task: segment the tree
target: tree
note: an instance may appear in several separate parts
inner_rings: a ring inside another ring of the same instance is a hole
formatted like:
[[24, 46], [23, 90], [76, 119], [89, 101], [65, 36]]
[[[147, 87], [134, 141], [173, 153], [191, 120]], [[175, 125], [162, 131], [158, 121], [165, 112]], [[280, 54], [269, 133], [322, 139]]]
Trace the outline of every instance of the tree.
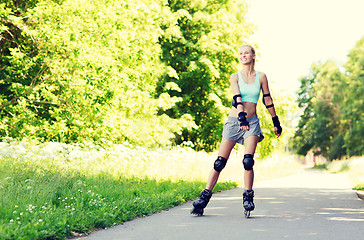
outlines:
[[[340, 107], [343, 98], [341, 89], [343, 88], [342, 74], [335, 63], [329, 60], [325, 64], [317, 65], [312, 65], [313, 73], [311, 77], [301, 79], [301, 90], [299, 93], [299, 106], [304, 108], [295, 137], [295, 141], [298, 153], [304, 155], [312, 148], [315, 155], [322, 155], [331, 159], [335, 158], [339, 158], [345, 154], [344, 147], [337, 145], [342, 137], [341, 133], [342, 127], [340, 123], [341, 111]], [[334, 139], [336, 148], [333, 148]]]
[[300, 117], [300, 120], [298, 124], [297, 130], [293, 139], [293, 145], [298, 154], [302, 155], [306, 155], [309, 150], [313, 148], [314, 145], [312, 141], [313, 130], [311, 127], [310, 120], [313, 115], [313, 111], [312, 100], [314, 96], [315, 92], [313, 85], [317, 80], [317, 76], [319, 71], [318, 65], [312, 65], [311, 72], [309, 76], [301, 78], [300, 80], [301, 84], [300, 89], [298, 92], [298, 100], [297, 98], [299, 108], [303, 109], [303, 113]]
[[346, 88], [344, 89], [345, 97], [343, 103], [343, 112], [342, 121], [344, 125], [345, 133], [344, 139], [347, 152], [350, 156], [356, 155], [359, 156], [364, 154], [364, 138], [363, 140], [364, 132], [364, 111], [363, 113], [364, 105], [363, 97], [364, 93], [364, 36], [356, 44], [356, 45], [350, 52], [348, 56], [348, 60], [345, 67], [347, 71], [346, 84]]
[[299, 124], [293, 140], [297, 153], [304, 155], [312, 149], [316, 155], [320, 154], [330, 159], [339, 159], [346, 155], [361, 155], [364, 153], [363, 142], [363, 102], [361, 97], [364, 93], [363, 81], [364, 77], [364, 59], [363, 55], [364, 51], [363, 37], [352, 50], [349, 55], [349, 59], [345, 66], [346, 72], [342, 73], [336, 64], [331, 61], [318, 65], [316, 64], [312, 65], [312, 73], [311, 75], [301, 79], [301, 88], [298, 99], [299, 105], [303, 110]]
[[[5, 76], [1, 83], [0, 105], [2, 110], [0, 131], [2, 135], [20, 138], [27, 136], [37, 138], [43, 141], [60, 141], [64, 142], [89, 140], [101, 142], [107, 139], [114, 142], [126, 141], [151, 146], [170, 144], [170, 138], [183, 127], [188, 129], [192, 125], [188, 115], [182, 115], [180, 119], [172, 119], [165, 115], [156, 116], [158, 108], [168, 109], [177, 99], [164, 94], [157, 98], [153, 98], [157, 80], [166, 72], [166, 66], [160, 62], [161, 49], [157, 42], [162, 32], [160, 28], [165, 13], [170, 10], [159, 1], [100, 1], [86, 2], [81, 6], [77, 1], [39, 1], [35, 8], [24, 10], [24, 16], [16, 18], [10, 9], [2, 11], [2, 36], [8, 36], [10, 29], [18, 42], [8, 39], [3, 43], [1, 76]], [[13, 27], [7, 26], [8, 21]]]
[[[26, 11], [18, 6], [22, 4], [10, 1], [4, 1], [8, 4], [0, 3], [0, 29], [1, 33], [0, 46], [0, 111], [1, 123], [0, 131], [1, 135], [15, 136], [18, 135], [24, 137], [24, 132], [20, 130], [25, 122], [30, 122], [33, 124], [41, 123], [41, 117], [48, 116], [48, 112], [53, 106], [49, 104], [41, 104], [36, 107], [33, 100], [26, 97], [43, 81], [43, 74], [48, 70], [47, 66], [39, 55], [39, 51], [38, 44], [27, 30], [23, 23], [27, 19], [24, 15]], [[33, 5], [35, 3], [31, 1], [23, 6]], [[44, 99], [38, 99], [38, 103], [45, 103]], [[10, 7], [14, 7], [13, 11]]]
[[237, 61], [237, 49], [244, 44], [244, 39], [252, 32], [252, 27], [244, 21], [246, 6], [244, 2], [232, 1], [221, 1], [211, 0], [193, 1], [185, 0], [181, 1], [169, 0], [168, 5], [176, 18], [177, 26], [162, 26], [165, 32], [159, 41], [162, 48], [162, 60], [176, 73], [172, 76], [168, 75], [159, 82], [159, 94], [163, 93], [163, 85], [172, 82], [178, 85], [180, 92], [169, 90], [169, 94], [183, 99], [176, 103], [175, 107], [168, 111], [159, 111], [177, 119], [184, 113], [190, 114], [198, 127], [190, 130], [186, 129], [181, 134], [177, 135], [177, 144], [186, 141], [192, 141], [198, 149], [213, 150], [221, 137], [221, 132], [223, 121], [231, 104], [231, 91], [229, 87], [230, 74], [236, 71]]

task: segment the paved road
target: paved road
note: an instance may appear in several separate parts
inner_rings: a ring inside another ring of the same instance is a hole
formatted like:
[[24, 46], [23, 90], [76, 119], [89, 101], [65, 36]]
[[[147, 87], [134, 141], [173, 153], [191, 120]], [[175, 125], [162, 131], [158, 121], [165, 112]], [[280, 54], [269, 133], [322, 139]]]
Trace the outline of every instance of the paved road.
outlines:
[[350, 190], [350, 185], [345, 175], [320, 173], [319, 171], [310, 170], [298, 175], [257, 183], [255, 187], [255, 196], [256, 209], [248, 220], [244, 218], [241, 203], [241, 195], [243, 190], [239, 188], [214, 194], [202, 217], [196, 217], [189, 214], [191, 203], [186, 204], [148, 217], [136, 219], [121, 225], [105, 230], [98, 231], [86, 237], [80, 239], [85, 240], [137, 240], [167, 240], [171, 239], [175, 240], [184, 239], [188, 240], [223, 239], [233, 240], [238, 239], [267, 239], [271, 240], [292, 239], [298, 240], [303, 239], [323, 239], [327, 240], [346, 239], [364, 239], [364, 202], [357, 197], [354, 191]]

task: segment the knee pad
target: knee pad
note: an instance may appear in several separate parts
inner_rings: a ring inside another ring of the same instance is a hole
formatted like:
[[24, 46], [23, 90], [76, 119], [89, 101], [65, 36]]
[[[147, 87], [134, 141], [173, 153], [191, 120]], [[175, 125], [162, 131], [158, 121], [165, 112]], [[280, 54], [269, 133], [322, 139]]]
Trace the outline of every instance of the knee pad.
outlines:
[[245, 154], [244, 157], [243, 161], [244, 169], [247, 170], [252, 170], [253, 168], [254, 163], [253, 156], [252, 154]]
[[221, 172], [226, 165], [227, 161], [228, 160], [220, 156], [217, 156], [219, 157], [215, 160], [214, 164], [214, 168], [217, 172]]

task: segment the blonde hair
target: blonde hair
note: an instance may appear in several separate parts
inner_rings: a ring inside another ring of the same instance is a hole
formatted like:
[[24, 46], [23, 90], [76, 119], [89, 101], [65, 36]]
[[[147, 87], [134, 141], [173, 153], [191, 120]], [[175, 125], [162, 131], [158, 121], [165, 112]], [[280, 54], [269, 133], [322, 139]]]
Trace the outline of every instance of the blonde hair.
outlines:
[[[241, 45], [240, 49], [244, 47], [249, 47], [251, 50], [254, 56], [255, 55], [256, 55], [254, 47], [250, 46], [252, 45], [246, 44], [242, 46]], [[252, 62], [252, 65], [251, 70], [253, 70], [255, 66], [255, 57]]]

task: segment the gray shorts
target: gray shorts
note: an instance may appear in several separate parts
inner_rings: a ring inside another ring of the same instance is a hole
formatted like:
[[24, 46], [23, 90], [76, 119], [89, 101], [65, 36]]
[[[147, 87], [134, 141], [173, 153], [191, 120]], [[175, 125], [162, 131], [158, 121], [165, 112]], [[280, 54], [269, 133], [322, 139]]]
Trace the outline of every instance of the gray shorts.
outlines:
[[249, 123], [250, 129], [249, 131], [243, 130], [240, 129], [240, 124], [237, 117], [228, 117], [228, 118], [224, 125], [223, 130], [222, 137], [230, 141], [236, 142], [242, 144], [247, 137], [254, 135], [258, 136], [259, 138], [258, 142], [262, 141], [264, 138], [264, 136], [261, 130], [258, 115], [253, 115], [255, 116], [248, 117], [247, 120]]

